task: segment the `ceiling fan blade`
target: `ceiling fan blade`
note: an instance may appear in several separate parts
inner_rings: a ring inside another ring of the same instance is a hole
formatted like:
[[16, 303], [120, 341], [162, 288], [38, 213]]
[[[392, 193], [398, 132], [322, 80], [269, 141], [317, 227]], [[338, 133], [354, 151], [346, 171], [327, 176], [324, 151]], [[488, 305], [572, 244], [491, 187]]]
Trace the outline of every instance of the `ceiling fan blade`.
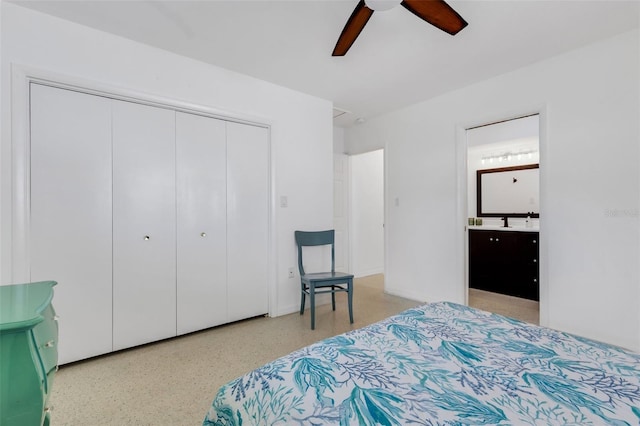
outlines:
[[403, 0], [401, 4], [408, 10], [417, 16], [438, 28], [452, 35], [456, 34], [469, 24], [452, 8], [443, 0]]
[[347, 22], [339, 38], [333, 51], [332, 56], [344, 56], [357, 38], [373, 13], [373, 11], [366, 6], [364, 0], [360, 0]]

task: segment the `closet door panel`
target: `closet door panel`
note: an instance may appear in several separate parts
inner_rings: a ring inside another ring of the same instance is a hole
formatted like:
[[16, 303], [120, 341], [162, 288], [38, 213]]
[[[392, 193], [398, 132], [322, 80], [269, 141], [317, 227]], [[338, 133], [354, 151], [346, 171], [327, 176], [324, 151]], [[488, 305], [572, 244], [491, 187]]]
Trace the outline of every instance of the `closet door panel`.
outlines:
[[175, 155], [175, 113], [169, 110], [121, 101], [113, 101], [113, 197], [114, 292], [113, 343], [116, 350], [170, 337], [176, 335], [176, 263]]
[[59, 362], [63, 364], [112, 351], [112, 270], [111, 115], [109, 99], [32, 83], [30, 105], [31, 111], [31, 164], [30, 272], [32, 281], [53, 280], [58, 281], [55, 291], [55, 306], [59, 320]]
[[267, 291], [268, 275], [268, 216], [269, 166], [268, 130], [260, 127], [227, 122], [227, 213], [228, 299], [229, 321], [260, 315], [268, 312], [268, 295]]
[[226, 148], [225, 121], [191, 114], [176, 113], [177, 212], [177, 333], [181, 334], [222, 324], [227, 320], [226, 263]]

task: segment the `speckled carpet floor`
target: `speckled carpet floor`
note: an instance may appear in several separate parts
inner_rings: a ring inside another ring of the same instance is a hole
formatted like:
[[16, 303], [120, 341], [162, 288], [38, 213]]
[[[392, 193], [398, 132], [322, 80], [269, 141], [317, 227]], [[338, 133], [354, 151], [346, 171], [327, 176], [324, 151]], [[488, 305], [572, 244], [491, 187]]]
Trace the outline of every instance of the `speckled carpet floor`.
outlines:
[[[332, 312], [330, 304], [316, 307], [316, 330], [310, 330], [308, 310], [303, 317], [296, 313], [275, 318], [255, 318], [63, 366], [56, 375], [51, 402], [53, 406], [52, 424], [56, 426], [69, 425], [186, 425], [201, 425], [205, 415], [218, 388], [225, 383], [263, 364], [322, 339], [365, 326], [412, 307], [420, 303], [383, 293], [383, 275], [355, 279], [354, 302], [354, 325], [349, 325], [345, 294], [341, 293], [336, 296], [336, 311]], [[470, 304], [479, 308], [537, 323], [537, 306], [520, 299], [471, 290]]]

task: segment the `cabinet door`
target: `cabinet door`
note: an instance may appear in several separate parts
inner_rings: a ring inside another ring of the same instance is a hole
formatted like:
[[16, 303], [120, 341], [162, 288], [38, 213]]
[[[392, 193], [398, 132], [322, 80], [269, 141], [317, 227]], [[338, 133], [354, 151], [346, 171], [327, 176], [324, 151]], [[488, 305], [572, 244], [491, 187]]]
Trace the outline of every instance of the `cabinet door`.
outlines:
[[32, 281], [55, 280], [59, 283], [55, 290], [54, 302], [60, 319], [59, 338], [59, 362], [63, 364], [112, 351], [112, 266], [111, 113], [109, 99], [36, 84], [31, 84], [31, 175], [30, 264]]
[[489, 291], [497, 291], [497, 283], [495, 279], [497, 264], [495, 255], [496, 249], [495, 232], [479, 230], [469, 230], [469, 287]]
[[497, 231], [494, 236], [494, 241], [495, 273], [496, 291], [503, 294], [517, 296], [519, 292], [519, 282], [514, 279], [519, 270], [516, 253], [518, 249], [518, 245], [517, 232], [503, 231]]
[[224, 121], [190, 114], [176, 113], [177, 213], [177, 333], [181, 334], [222, 324], [227, 320], [226, 261], [226, 133]]
[[169, 110], [120, 101], [113, 101], [113, 264], [113, 310], [113, 345], [116, 350], [170, 337], [176, 335], [176, 250], [175, 161], [175, 113]]
[[268, 233], [269, 149], [268, 130], [260, 127], [227, 122], [227, 279], [229, 321], [260, 315], [268, 312]]
[[511, 252], [513, 249], [513, 242], [508, 232], [483, 230], [469, 230], [469, 287], [494, 292], [509, 294], [509, 289], [513, 284], [510, 280], [512, 267], [511, 260]]

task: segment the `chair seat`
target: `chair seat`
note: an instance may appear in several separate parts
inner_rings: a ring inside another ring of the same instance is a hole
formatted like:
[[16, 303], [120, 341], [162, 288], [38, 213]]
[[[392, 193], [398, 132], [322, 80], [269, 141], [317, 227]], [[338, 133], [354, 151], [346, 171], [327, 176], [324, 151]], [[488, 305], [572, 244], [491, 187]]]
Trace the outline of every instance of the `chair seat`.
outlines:
[[301, 279], [309, 281], [338, 281], [352, 279], [354, 278], [354, 275], [340, 272], [322, 272], [318, 273], [310, 273], [302, 275]]

